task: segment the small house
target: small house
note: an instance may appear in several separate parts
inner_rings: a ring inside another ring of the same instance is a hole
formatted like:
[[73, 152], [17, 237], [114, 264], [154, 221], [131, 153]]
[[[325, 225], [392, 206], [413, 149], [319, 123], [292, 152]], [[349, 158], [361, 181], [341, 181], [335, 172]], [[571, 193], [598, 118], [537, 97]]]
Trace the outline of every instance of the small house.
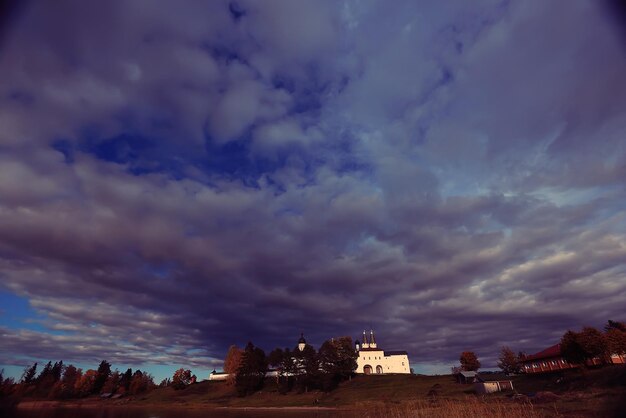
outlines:
[[475, 371], [461, 371], [455, 375], [457, 382], [463, 384], [470, 384], [475, 382], [477, 377], [477, 372]]
[[227, 380], [230, 375], [228, 373], [222, 372], [218, 372], [214, 369], [209, 376], [209, 380], [212, 381], [223, 381]]

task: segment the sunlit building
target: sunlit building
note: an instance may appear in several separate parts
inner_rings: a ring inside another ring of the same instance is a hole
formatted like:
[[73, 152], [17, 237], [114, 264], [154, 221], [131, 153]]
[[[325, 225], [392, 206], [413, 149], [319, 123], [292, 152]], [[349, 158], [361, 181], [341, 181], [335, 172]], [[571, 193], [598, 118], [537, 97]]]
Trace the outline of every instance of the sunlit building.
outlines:
[[364, 330], [363, 335], [363, 342], [355, 341], [355, 347], [358, 353], [356, 373], [365, 374], [411, 374], [407, 351], [388, 351], [378, 347], [373, 330], [371, 330], [369, 336]]

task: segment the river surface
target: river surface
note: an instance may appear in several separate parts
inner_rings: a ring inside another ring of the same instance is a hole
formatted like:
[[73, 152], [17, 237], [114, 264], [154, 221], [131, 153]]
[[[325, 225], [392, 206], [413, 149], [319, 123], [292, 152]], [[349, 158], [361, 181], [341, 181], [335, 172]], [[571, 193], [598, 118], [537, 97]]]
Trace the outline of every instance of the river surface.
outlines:
[[340, 411], [328, 410], [301, 410], [261, 409], [251, 410], [229, 409], [176, 409], [132, 407], [128, 408], [121, 407], [109, 408], [42, 408], [16, 409], [1, 418], [211, 418], [215, 417], [234, 418], [268, 418], [272, 417], [283, 418], [294, 418], [298, 417], [309, 418], [328, 418], [342, 415]]

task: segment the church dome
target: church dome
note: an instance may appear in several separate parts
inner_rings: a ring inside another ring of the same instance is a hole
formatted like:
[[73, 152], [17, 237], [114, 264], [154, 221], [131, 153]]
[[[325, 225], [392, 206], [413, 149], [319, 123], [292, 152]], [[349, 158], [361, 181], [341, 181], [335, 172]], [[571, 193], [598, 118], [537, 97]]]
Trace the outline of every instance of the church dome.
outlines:
[[306, 341], [304, 337], [303, 338], [303, 333], [301, 333], [301, 336], [299, 340], [298, 339], [298, 344], [306, 344]]

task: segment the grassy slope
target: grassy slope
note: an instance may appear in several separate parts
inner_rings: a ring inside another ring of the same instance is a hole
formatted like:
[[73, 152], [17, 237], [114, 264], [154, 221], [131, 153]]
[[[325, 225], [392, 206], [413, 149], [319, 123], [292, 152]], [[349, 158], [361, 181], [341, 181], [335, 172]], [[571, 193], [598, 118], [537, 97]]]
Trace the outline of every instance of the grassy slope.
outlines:
[[[268, 379], [264, 389], [260, 392], [244, 398], [237, 397], [232, 387], [223, 382], [202, 382], [177, 392], [170, 388], [157, 389], [141, 399], [140, 402], [178, 404], [184, 405], [245, 406], [357, 406], [372, 402], [397, 403], [410, 400], [428, 399], [428, 392], [435, 387], [439, 398], [452, 399], [461, 399], [473, 395], [473, 386], [456, 384], [451, 376], [433, 376], [390, 375], [386, 376], [358, 376], [330, 393], [313, 392], [302, 394], [290, 393], [286, 395], [279, 394], [273, 379]], [[512, 377], [515, 389], [521, 393], [548, 391], [555, 393], [562, 399], [562, 403], [589, 402], [592, 398], [604, 401], [606, 397], [623, 397], [626, 386], [626, 366], [615, 366], [586, 372], [572, 371], [543, 375], [525, 375]], [[488, 396], [495, 399], [505, 398], [506, 394], [501, 393]]]
[[396, 402], [412, 399], [425, 398], [430, 389], [437, 383], [442, 387], [439, 391], [441, 396], [452, 397], [461, 397], [471, 395], [471, 385], [458, 385], [453, 381], [451, 376], [429, 376], [389, 375], [387, 376], [358, 376], [348, 382], [343, 383], [339, 388], [330, 393], [312, 392], [299, 394], [291, 393], [284, 395], [278, 393], [275, 383], [272, 379], [268, 379], [263, 390], [253, 395], [243, 398], [237, 397], [233, 388], [224, 382], [201, 382], [179, 391], [168, 388], [158, 389], [141, 398], [139, 402], [155, 403], [213, 405], [221, 406], [339, 406], [356, 405], [360, 403], [371, 401]]

